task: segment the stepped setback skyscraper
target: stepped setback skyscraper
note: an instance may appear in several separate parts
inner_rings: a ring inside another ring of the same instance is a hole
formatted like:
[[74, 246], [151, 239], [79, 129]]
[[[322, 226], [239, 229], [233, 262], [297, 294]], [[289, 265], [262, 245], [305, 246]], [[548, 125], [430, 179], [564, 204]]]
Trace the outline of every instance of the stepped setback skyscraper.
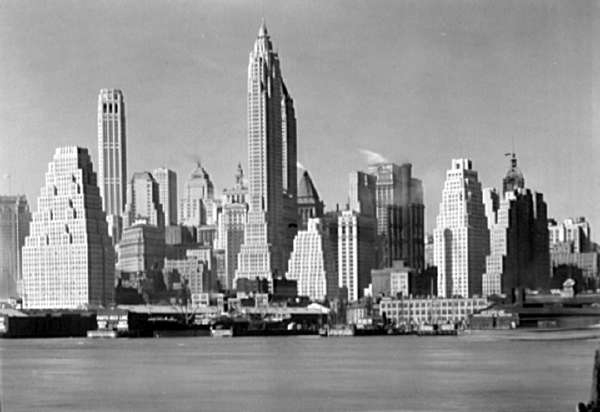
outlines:
[[122, 229], [122, 218], [124, 210], [126, 195], [127, 163], [126, 156], [126, 140], [125, 105], [122, 91], [115, 89], [101, 89], [98, 98], [98, 151], [99, 161], [98, 184], [102, 201], [102, 206], [107, 216], [109, 235], [110, 233], [114, 245], [119, 242]]
[[451, 168], [447, 172], [434, 234], [434, 261], [438, 271], [438, 296], [443, 297], [449, 297], [456, 296], [469, 297], [482, 294], [482, 276], [485, 270], [485, 259], [489, 249], [489, 233], [484, 205], [482, 201], [482, 191], [477, 172], [473, 170], [471, 159], [453, 159]]
[[87, 149], [70, 146], [56, 149], [53, 159], [49, 164], [30, 228], [30, 233], [23, 248], [23, 303], [25, 308], [40, 309], [74, 309], [92, 306], [108, 305], [114, 301], [114, 250], [108, 235], [106, 216], [103, 210], [95, 173]]
[[274, 50], [264, 22], [260, 27], [253, 49], [250, 54], [248, 69], [248, 127], [249, 207], [244, 240], [240, 253], [236, 279], [244, 278], [248, 279], [263, 278], [270, 280], [274, 273], [284, 274], [287, 268], [287, 261], [293, 246], [293, 240], [297, 231], [296, 122], [293, 101], [285, 85], [281, 74], [279, 56]]

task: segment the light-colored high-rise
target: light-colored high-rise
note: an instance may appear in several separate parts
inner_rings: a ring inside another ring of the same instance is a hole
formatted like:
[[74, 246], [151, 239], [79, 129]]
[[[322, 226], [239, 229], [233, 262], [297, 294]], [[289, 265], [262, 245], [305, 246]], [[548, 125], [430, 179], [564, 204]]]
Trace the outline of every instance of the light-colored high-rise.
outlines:
[[195, 168], [190, 175], [184, 186], [182, 197], [180, 201], [179, 216], [179, 223], [186, 226], [198, 227], [205, 225], [212, 225], [216, 223], [216, 216], [214, 213], [214, 187], [209, 175], [199, 162], [198, 162]]
[[25, 196], [0, 196], [0, 301], [5, 300], [11, 297], [16, 297], [20, 292], [20, 288], [22, 277], [22, 247], [24, 244], [25, 238], [29, 233], [29, 227], [31, 216], [27, 200]]
[[485, 259], [489, 249], [489, 234], [484, 205], [482, 201], [482, 192], [477, 172], [473, 169], [471, 159], [453, 159], [451, 167], [447, 172], [441, 201], [434, 231], [434, 259], [438, 274], [438, 296], [443, 297], [449, 297], [456, 296], [469, 297], [482, 294], [482, 275], [485, 271]]
[[125, 106], [123, 92], [117, 89], [101, 89], [98, 98], [98, 151], [99, 161], [98, 182], [103, 208], [107, 216], [108, 228], [114, 245], [119, 242], [122, 229], [122, 218], [124, 210], [126, 195], [127, 163], [126, 156], [126, 137]]
[[223, 201], [221, 212], [218, 216], [217, 231], [217, 238], [215, 242], [215, 249], [219, 249], [225, 252], [225, 262], [224, 276], [219, 280], [224, 288], [228, 290], [233, 289], [233, 281], [238, 262], [237, 258], [244, 239], [244, 230], [247, 214], [248, 206], [246, 202], [246, 198], [248, 191], [245, 181], [243, 171], [241, 165], [238, 165], [234, 187], [229, 189], [225, 189], [223, 193]]
[[158, 184], [151, 174], [147, 172], [135, 172], [127, 186], [127, 203], [125, 208], [124, 227], [128, 227], [133, 225], [137, 222], [153, 225], [162, 228], [164, 227], [164, 213], [159, 198], [159, 188]]
[[286, 278], [297, 281], [298, 292], [299, 296], [308, 296], [311, 300], [321, 301], [337, 297], [338, 285], [337, 246], [337, 215], [333, 219], [329, 217], [319, 218], [308, 218], [307, 229], [299, 231], [294, 240], [294, 248], [289, 260]]
[[375, 248], [377, 226], [376, 215], [376, 177], [363, 172], [352, 172], [349, 176], [350, 189], [349, 204], [349, 209], [342, 211], [338, 218], [338, 287], [347, 289], [348, 301], [355, 301], [363, 296], [364, 289], [369, 285], [371, 278], [371, 270], [376, 267]]
[[271, 279], [274, 273], [284, 274], [287, 268], [287, 263], [297, 229], [297, 203], [296, 121], [293, 101], [286, 87], [281, 74], [279, 56], [274, 50], [264, 22], [260, 27], [253, 49], [250, 53], [248, 69], [248, 125], [249, 207], [244, 242], [240, 251], [236, 279], [241, 278], [249, 279], [262, 278]]
[[161, 203], [165, 219], [165, 226], [177, 225], [177, 221], [178, 215], [177, 210], [177, 176], [174, 171], [166, 168], [157, 168], [152, 173], [152, 175], [158, 184], [159, 188], [159, 202]]
[[30, 228], [30, 233], [23, 248], [23, 302], [25, 308], [57, 309], [105, 306], [114, 301], [114, 251], [108, 232], [107, 225], [95, 173], [87, 149], [71, 146], [56, 149], [53, 159], [49, 164]]

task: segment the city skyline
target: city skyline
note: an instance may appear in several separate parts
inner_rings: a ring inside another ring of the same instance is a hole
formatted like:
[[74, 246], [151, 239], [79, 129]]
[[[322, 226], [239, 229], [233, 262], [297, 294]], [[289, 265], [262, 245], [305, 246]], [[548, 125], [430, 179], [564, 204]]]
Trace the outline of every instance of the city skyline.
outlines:
[[[353, 2], [354, 7], [331, 3], [317, 12], [317, 5], [289, 3], [289, 11], [276, 3], [266, 2], [264, 15], [285, 63], [286, 79], [293, 87], [299, 119], [298, 159], [310, 172], [328, 210], [344, 204], [346, 172], [368, 167], [360, 148], [385, 153], [387, 159], [399, 164], [410, 160], [416, 176], [423, 179], [427, 232], [432, 231], [443, 184], [445, 165], [452, 157], [467, 156], [477, 162], [483, 187], [500, 187], [505, 170], [504, 154], [514, 146], [530, 187], [545, 193], [550, 217], [586, 216], [592, 225], [600, 223], [598, 179], [593, 160], [599, 153], [597, 97], [593, 86], [597, 77], [593, 24], [598, 14], [592, 3], [566, 4], [536, 1], [521, 7], [500, 7], [488, 2], [473, 5], [413, 4], [387, 4], [376, 8]], [[141, 2], [113, 9], [109, 5], [54, 5], [47, 19], [36, 19], [32, 26], [20, 24], [39, 11], [32, 3], [7, 3], [2, 18], [5, 36], [0, 40], [8, 63], [0, 87], [7, 99], [0, 106], [0, 174], [12, 176], [0, 182], [2, 193], [23, 193], [33, 203], [47, 159], [58, 145], [73, 144], [88, 147], [97, 171], [95, 103], [99, 88], [120, 87], [126, 96], [130, 154], [128, 173], [166, 166], [185, 176], [197, 156], [215, 180], [218, 193], [226, 186], [237, 162], [246, 162], [244, 67], [248, 46], [262, 15], [251, 2], [223, 6], [208, 1], [202, 7], [160, 4], [146, 6], [169, 23], [156, 22], [154, 33], [143, 29]], [[354, 49], [378, 41], [378, 48], [363, 48], [370, 58], [383, 62], [375, 74], [368, 71], [368, 64], [358, 63]], [[91, 35], [96, 19], [101, 19], [109, 34], [123, 37], [119, 44]], [[54, 50], [64, 36], [81, 40], [70, 41], [67, 49]], [[57, 107], [70, 107], [60, 119], [51, 115]], [[29, 153], [27, 165], [18, 160], [23, 152]], [[169, 41], [160, 39], [167, 28], [172, 32]], [[563, 137], [565, 145], [548, 145], [548, 141], [558, 142]], [[196, 18], [203, 22], [201, 29], [191, 23]], [[495, 22], [500, 13], [506, 13], [508, 18]], [[22, 27], [28, 27], [32, 35], [26, 38]], [[49, 50], [42, 56], [33, 52], [37, 49]], [[111, 70], [103, 69], [109, 58]], [[337, 169], [330, 169], [334, 156]], [[71, 14], [61, 12], [69, 6]]]

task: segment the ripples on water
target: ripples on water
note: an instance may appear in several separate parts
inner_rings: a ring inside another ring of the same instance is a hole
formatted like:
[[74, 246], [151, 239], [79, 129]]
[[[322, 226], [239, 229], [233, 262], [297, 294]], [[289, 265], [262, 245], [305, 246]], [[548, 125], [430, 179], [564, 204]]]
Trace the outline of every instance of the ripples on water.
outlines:
[[245, 338], [223, 339], [199, 338], [92, 340], [76, 339], [0, 340], [0, 391], [3, 411], [238, 411], [393, 411], [571, 411], [577, 402], [589, 398], [594, 350], [598, 347], [598, 341], [518, 342], [475, 339], [471, 337], [381, 337], [347, 338], [290, 337], [286, 338]]

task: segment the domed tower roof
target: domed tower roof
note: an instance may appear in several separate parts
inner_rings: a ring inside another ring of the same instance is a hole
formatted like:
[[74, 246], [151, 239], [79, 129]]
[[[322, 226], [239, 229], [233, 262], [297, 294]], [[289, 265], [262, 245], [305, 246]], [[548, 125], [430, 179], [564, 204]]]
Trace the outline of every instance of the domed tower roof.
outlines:
[[515, 190], [515, 189], [524, 188], [525, 181], [523, 175], [521, 171], [517, 166], [517, 159], [515, 153], [507, 153], [506, 156], [511, 156], [510, 161], [510, 167], [505, 176], [503, 180], [503, 193]]
[[298, 184], [298, 199], [307, 200], [311, 200], [315, 202], [319, 202], [320, 198], [314, 185], [307, 171], [304, 172]]
[[196, 163], [196, 168], [191, 172], [190, 177], [190, 178], [194, 179], [195, 178], [209, 179], [209, 175], [206, 171], [201, 165], [201, 164], [198, 160]]

